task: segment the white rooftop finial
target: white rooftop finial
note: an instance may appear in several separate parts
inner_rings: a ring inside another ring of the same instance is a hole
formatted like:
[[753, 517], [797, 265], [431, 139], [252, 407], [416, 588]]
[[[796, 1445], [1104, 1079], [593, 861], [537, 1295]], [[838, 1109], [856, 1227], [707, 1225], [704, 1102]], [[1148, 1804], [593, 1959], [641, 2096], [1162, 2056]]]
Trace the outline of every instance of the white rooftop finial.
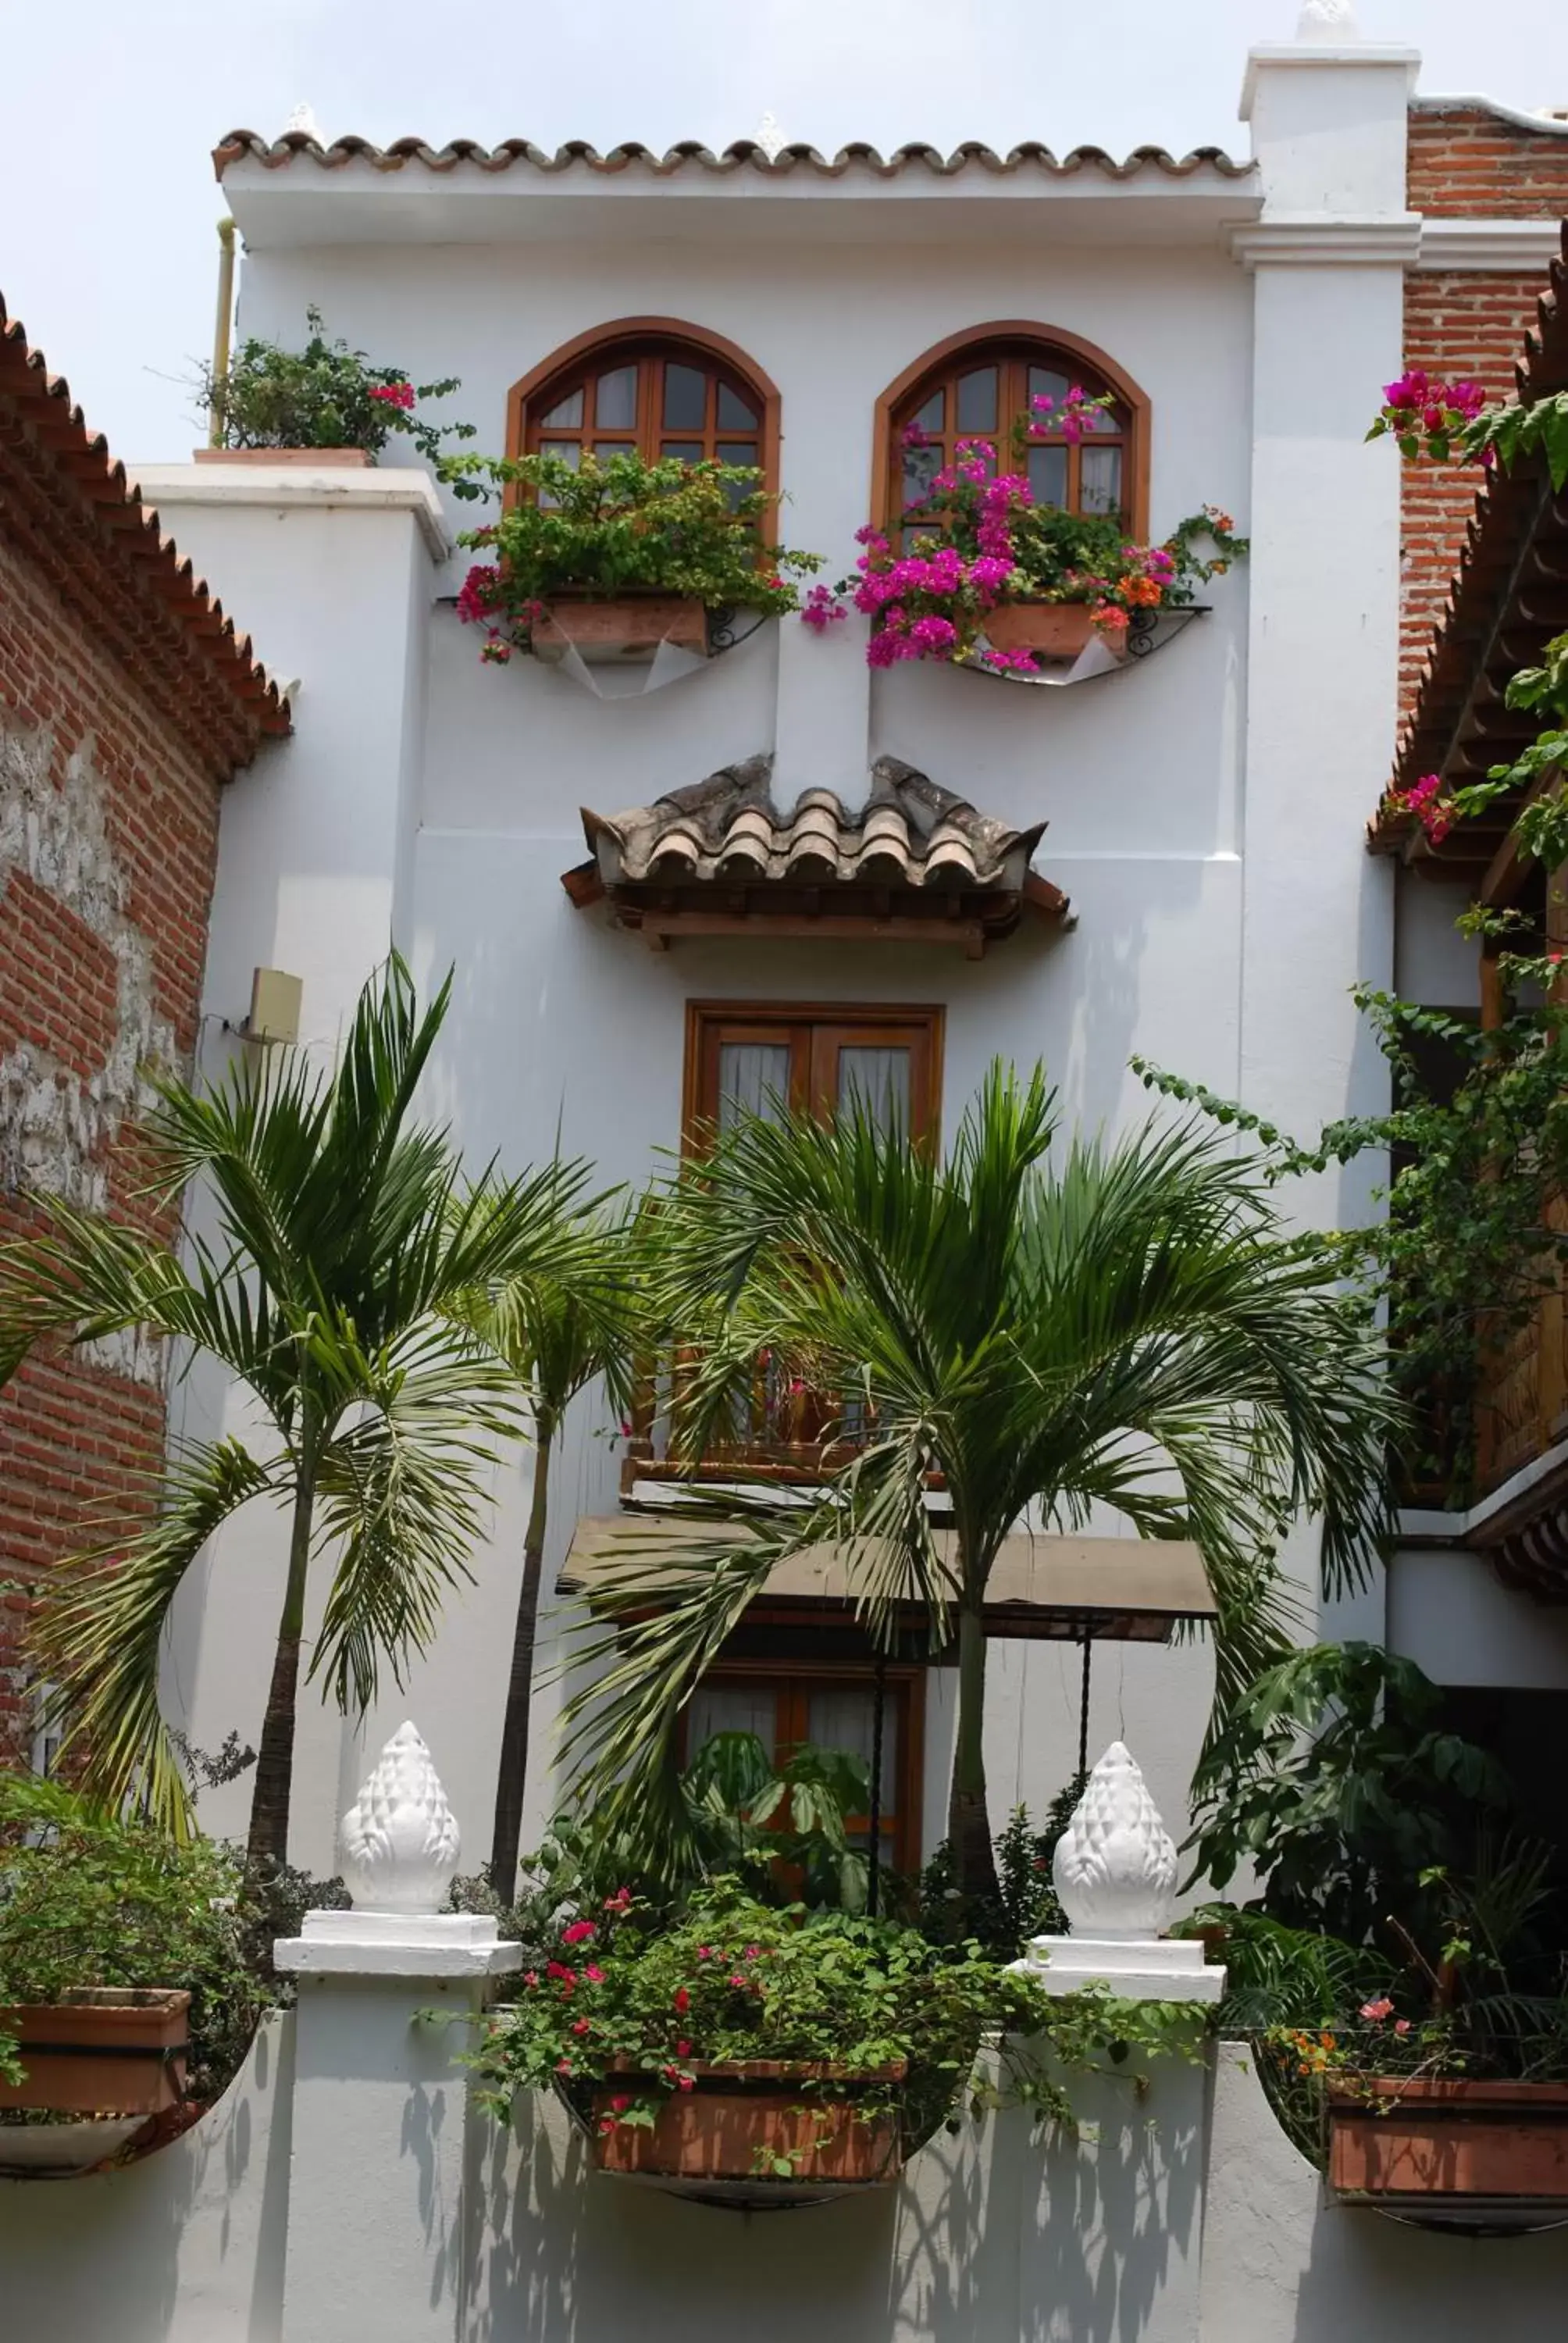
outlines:
[[294, 107], [285, 126], [286, 132], [302, 134], [318, 144], [326, 144], [321, 126], [311, 105], [307, 101], [302, 101]]
[[459, 1832], [427, 1747], [413, 1724], [406, 1722], [386, 1745], [378, 1761], [341, 1825], [341, 1873], [358, 1909], [423, 1916], [437, 1912], [456, 1874], [460, 1849]]
[[1304, 0], [1298, 21], [1296, 38], [1300, 44], [1333, 44], [1357, 42], [1361, 35], [1353, 0]]
[[1117, 1740], [1108, 1749], [1091, 1773], [1084, 1795], [1055, 1851], [1052, 1880], [1074, 1936], [1110, 1940], [1158, 1939], [1172, 1916], [1178, 1857], [1138, 1766], [1124, 1745]]
[[756, 136], [756, 143], [762, 150], [769, 162], [775, 160], [787, 143], [775, 116], [770, 110], [763, 114]]

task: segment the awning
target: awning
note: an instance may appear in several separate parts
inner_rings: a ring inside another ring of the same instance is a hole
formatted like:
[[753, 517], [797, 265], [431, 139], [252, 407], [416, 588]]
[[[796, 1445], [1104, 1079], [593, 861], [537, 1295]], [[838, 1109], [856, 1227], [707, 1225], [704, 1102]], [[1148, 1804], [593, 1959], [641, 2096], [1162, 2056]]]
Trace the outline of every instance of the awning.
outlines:
[[[1200, 1550], [1192, 1542], [1019, 1534], [1006, 1539], [991, 1572], [984, 1616], [989, 1636], [1022, 1639], [1167, 1641], [1177, 1623], [1212, 1620], [1217, 1611]], [[583, 1596], [589, 1604], [635, 1561], [646, 1566], [650, 1609], [658, 1607], [660, 1555], [686, 1563], [704, 1545], [728, 1545], [747, 1534], [743, 1525], [688, 1518], [623, 1513], [579, 1519], [556, 1584], [558, 1594]], [[780, 1616], [843, 1614], [852, 1603], [842, 1547], [821, 1542], [777, 1564], [757, 1602]], [[951, 1555], [952, 1532], [937, 1531], [934, 1542], [945, 1559]]]

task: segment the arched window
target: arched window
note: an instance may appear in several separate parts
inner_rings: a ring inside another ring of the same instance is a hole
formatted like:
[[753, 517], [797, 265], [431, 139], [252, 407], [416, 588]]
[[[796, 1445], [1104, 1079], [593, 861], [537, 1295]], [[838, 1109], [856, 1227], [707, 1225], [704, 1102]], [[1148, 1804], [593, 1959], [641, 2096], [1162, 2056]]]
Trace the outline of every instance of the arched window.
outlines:
[[779, 397], [770, 381], [733, 345], [718, 335], [668, 318], [622, 319], [580, 337], [557, 352], [514, 387], [509, 398], [508, 451], [512, 456], [548, 451], [576, 467], [585, 447], [601, 458], [633, 450], [649, 461], [668, 458], [759, 467], [768, 490], [777, 489]]
[[[980, 327], [941, 342], [906, 369], [878, 403], [873, 521], [890, 533], [899, 531], [904, 511], [925, 496], [934, 477], [953, 460], [958, 440], [989, 441], [997, 450], [1000, 468], [1021, 470], [1030, 480], [1035, 502], [1084, 514], [1121, 514], [1131, 534], [1141, 538], [1147, 530], [1150, 402], [1131, 377], [1097, 347], [1055, 327], [1013, 321]], [[1082, 436], [1059, 427], [1064, 402], [1075, 385], [1093, 397], [1108, 393], [1111, 406], [1086, 411]], [[1019, 427], [1032, 421], [1037, 427], [1021, 455], [1016, 445]], [[1035, 398], [1050, 398], [1050, 409], [1036, 408]]]

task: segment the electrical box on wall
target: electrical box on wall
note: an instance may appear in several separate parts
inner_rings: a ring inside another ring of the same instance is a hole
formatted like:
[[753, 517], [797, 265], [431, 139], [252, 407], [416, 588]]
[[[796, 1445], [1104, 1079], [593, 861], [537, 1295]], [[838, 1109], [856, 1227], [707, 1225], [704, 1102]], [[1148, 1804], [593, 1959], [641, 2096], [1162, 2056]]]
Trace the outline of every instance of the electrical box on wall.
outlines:
[[278, 970], [257, 967], [254, 971], [250, 1009], [246, 1030], [246, 1039], [264, 1042], [291, 1044], [298, 1041], [303, 980], [297, 976]]

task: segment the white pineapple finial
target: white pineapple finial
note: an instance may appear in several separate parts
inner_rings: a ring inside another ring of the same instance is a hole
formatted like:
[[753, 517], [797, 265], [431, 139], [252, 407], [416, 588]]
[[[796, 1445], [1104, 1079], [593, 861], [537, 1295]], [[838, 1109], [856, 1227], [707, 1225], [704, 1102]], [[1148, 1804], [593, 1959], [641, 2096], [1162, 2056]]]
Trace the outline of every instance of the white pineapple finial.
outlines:
[[777, 119], [771, 111], [766, 111], [763, 115], [757, 132], [755, 143], [759, 146], [769, 162], [776, 160], [787, 143]]
[[1055, 1851], [1052, 1880], [1073, 1935], [1105, 1941], [1158, 1938], [1170, 1921], [1173, 1908], [1178, 1857], [1136, 1763], [1121, 1741], [1111, 1744], [1092, 1770], [1082, 1798]]
[[1304, 0], [1298, 21], [1296, 38], [1302, 44], [1329, 44], [1356, 42], [1362, 37], [1353, 0]]
[[302, 101], [294, 107], [285, 126], [286, 134], [296, 133], [302, 134], [318, 144], [325, 144], [324, 135], [313, 107], [307, 101]]
[[460, 1848], [457, 1826], [425, 1743], [412, 1723], [405, 1722], [385, 1746], [354, 1805], [343, 1818], [340, 1835], [342, 1874], [357, 1909], [425, 1916], [437, 1911], [457, 1872]]

